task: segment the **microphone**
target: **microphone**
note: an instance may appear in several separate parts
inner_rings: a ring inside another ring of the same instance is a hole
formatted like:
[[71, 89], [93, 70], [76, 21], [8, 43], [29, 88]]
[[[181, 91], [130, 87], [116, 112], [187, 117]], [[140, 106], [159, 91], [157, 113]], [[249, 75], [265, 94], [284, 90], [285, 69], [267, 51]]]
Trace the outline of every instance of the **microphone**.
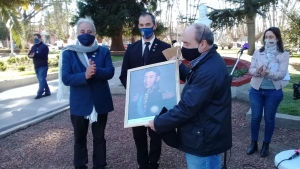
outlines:
[[240, 53], [241, 51], [241, 53], [245, 50], [249, 49], [250, 47], [251, 46], [247, 43], [245, 43], [239, 51], [238, 53]]
[[298, 155], [299, 157], [300, 152], [300, 148], [296, 150], [295, 149], [295, 154], [294, 154], [289, 158], [290, 160], [297, 157]]

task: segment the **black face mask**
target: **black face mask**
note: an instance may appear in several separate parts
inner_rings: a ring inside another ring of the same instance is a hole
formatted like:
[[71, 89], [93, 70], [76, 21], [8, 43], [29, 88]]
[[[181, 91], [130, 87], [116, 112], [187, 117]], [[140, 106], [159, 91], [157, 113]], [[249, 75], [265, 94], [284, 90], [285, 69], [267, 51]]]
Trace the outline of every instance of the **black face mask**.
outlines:
[[182, 55], [186, 60], [191, 61], [200, 56], [201, 54], [200, 52], [199, 54], [198, 48], [194, 48], [190, 49], [183, 47], [182, 46], [181, 51]]

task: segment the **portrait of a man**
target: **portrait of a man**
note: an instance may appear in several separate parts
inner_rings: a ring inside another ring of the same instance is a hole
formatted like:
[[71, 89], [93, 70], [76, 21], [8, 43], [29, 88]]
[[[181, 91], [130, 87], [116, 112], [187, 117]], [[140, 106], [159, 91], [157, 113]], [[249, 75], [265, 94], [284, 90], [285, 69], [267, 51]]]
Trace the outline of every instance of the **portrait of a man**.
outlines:
[[132, 72], [131, 71], [129, 94], [127, 105], [128, 121], [135, 122], [143, 119], [147, 120], [154, 117], [155, 115], [159, 114], [163, 107], [170, 109], [177, 104], [176, 85], [177, 81], [176, 80], [175, 72], [176, 72], [173, 64], [168, 64], [170, 65], [166, 65], [155, 67], [151, 67]]

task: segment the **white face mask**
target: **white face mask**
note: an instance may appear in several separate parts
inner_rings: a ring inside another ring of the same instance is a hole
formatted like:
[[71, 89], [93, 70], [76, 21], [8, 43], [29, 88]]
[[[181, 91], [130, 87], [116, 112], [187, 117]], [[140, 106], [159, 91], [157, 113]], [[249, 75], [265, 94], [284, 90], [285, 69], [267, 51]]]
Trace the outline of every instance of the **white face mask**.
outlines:
[[277, 40], [275, 39], [266, 39], [264, 40], [265, 42], [265, 46], [268, 47], [272, 47], [276, 46], [277, 42]]

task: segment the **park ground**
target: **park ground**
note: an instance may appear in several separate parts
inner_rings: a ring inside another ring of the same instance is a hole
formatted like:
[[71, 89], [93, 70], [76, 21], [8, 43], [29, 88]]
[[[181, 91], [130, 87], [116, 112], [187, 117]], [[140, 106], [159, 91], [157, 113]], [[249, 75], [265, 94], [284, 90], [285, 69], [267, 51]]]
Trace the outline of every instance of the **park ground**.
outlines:
[[[69, 112], [65, 111], [57, 115], [52, 118], [33, 126], [12, 134], [4, 138], [0, 139], [0, 169], [72, 169], [73, 145], [73, 132]], [[274, 168], [274, 158], [276, 154], [284, 150], [293, 149], [298, 148], [299, 144], [300, 134], [299, 130], [276, 128], [270, 147], [270, 156], [261, 159], [258, 152], [250, 156], [245, 153], [250, 143], [250, 126], [245, 117], [246, 113], [249, 109], [249, 103], [234, 99], [232, 107], [233, 148], [228, 152], [227, 164], [230, 169], [270, 169]], [[114, 106], [115, 110], [109, 114], [106, 130], [107, 150], [107, 169], [137, 169], [136, 154], [131, 128], [123, 129], [125, 99], [125, 95], [113, 95]], [[186, 169], [184, 153], [169, 147], [164, 144], [162, 150], [160, 162], [161, 169]], [[92, 168], [92, 136], [90, 131], [88, 137], [89, 168]], [[259, 150], [261, 146], [263, 137], [263, 127], [261, 127], [259, 142]]]

